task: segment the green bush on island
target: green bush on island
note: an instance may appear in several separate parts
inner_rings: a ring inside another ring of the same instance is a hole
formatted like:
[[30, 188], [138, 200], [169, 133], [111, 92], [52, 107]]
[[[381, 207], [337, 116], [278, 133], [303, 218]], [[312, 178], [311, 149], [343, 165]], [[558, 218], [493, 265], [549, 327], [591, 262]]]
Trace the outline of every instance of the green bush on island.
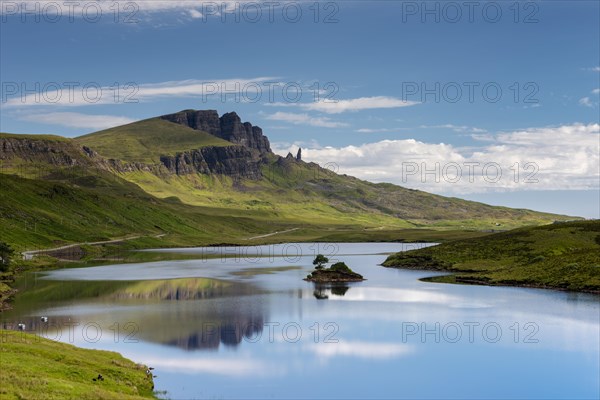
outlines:
[[347, 282], [360, 281], [364, 280], [363, 276], [354, 272], [343, 262], [336, 262], [328, 268], [324, 268], [323, 264], [330, 261], [327, 258], [319, 254], [312, 263], [315, 265], [315, 270], [306, 276], [305, 280], [316, 282]]
[[343, 262], [338, 262], [334, 264], [329, 268], [329, 269], [336, 272], [354, 272]]

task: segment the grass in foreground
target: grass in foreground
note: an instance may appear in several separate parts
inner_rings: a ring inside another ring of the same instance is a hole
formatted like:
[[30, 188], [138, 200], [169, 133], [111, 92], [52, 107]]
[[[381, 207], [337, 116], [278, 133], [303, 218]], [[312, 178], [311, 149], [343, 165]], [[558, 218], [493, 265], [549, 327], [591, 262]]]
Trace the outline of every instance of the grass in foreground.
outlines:
[[[53, 341], [22, 332], [1, 330], [0, 335], [0, 399], [141, 399], [154, 398], [152, 379], [146, 375], [146, 366], [135, 363], [114, 352], [83, 349], [67, 344]], [[99, 373], [103, 376], [104, 381], [92, 381]]]
[[382, 265], [389, 267], [416, 269], [424, 269], [454, 272], [451, 276], [435, 277], [427, 280], [437, 282], [521, 286], [600, 293], [600, 221], [579, 221], [535, 227], [523, 228], [478, 238], [454, 241], [423, 249], [391, 255]]

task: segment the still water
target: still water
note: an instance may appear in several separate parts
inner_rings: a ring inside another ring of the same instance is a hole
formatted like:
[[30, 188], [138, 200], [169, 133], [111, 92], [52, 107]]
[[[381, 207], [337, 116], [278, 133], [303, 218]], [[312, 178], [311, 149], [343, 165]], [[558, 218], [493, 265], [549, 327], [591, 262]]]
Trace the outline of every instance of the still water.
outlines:
[[[381, 243], [354, 243], [350, 244], [287, 244], [253, 247], [178, 249], [167, 250], [198, 255], [198, 260], [172, 261], [66, 269], [28, 275], [21, 283], [26, 290], [16, 299], [14, 311], [0, 315], [6, 328], [24, 322], [28, 330], [82, 347], [117, 351], [135, 361], [154, 367], [156, 390], [167, 392], [160, 396], [175, 399], [210, 398], [260, 399], [269, 398], [444, 398], [600, 398], [600, 308], [598, 296], [529, 289], [438, 284], [418, 281], [433, 272], [388, 269], [380, 266], [388, 253], [409, 249], [416, 245]], [[364, 282], [333, 286], [320, 286], [304, 281], [316, 252], [345, 263], [368, 279]], [[40, 322], [40, 316], [48, 316], [48, 323]]]

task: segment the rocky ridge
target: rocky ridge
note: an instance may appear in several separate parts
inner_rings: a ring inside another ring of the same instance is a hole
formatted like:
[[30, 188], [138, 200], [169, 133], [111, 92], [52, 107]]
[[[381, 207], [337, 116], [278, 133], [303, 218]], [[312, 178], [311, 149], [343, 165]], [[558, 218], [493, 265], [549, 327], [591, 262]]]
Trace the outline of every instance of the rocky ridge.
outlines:
[[169, 121], [184, 125], [193, 129], [203, 131], [215, 136], [233, 143], [257, 150], [261, 153], [271, 153], [270, 143], [267, 137], [263, 135], [262, 129], [247, 122], [242, 123], [240, 117], [234, 112], [227, 113], [220, 117], [216, 110], [185, 110], [177, 113], [164, 115], [159, 118]]

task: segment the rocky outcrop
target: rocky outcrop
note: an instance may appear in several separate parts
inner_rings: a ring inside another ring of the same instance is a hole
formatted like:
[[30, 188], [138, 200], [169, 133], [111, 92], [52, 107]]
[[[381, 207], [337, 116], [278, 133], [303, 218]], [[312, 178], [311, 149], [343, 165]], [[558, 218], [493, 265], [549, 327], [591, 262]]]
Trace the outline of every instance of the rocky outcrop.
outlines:
[[219, 116], [216, 110], [185, 110], [180, 112], [161, 116], [160, 118], [166, 120], [183, 125], [187, 126], [193, 129], [203, 131], [218, 137], [221, 137], [221, 124]]
[[179, 175], [185, 175], [197, 173], [208, 174], [220, 174], [236, 178], [243, 178], [247, 179], [258, 180], [262, 178], [262, 174], [260, 166], [262, 161], [259, 155], [255, 152], [242, 146], [234, 146], [220, 147], [211, 146], [198, 149], [179, 153], [174, 156], [160, 156], [161, 163], [172, 173]]
[[33, 140], [24, 136], [23, 138], [9, 137], [0, 137], [0, 160], [4, 163], [10, 164], [11, 160], [25, 161], [32, 164], [39, 163], [49, 164], [55, 166], [66, 166], [70, 167], [81, 164], [83, 153], [78, 147], [73, 145], [70, 141], [64, 140]]
[[187, 126], [193, 129], [204, 131], [215, 136], [236, 144], [257, 150], [262, 153], [271, 152], [269, 140], [263, 133], [262, 129], [247, 122], [242, 123], [240, 117], [234, 112], [227, 113], [220, 117], [216, 110], [186, 110], [173, 114], [164, 115], [159, 118]]
[[47, 166], [91, 169], [108, 171], [113, 173], [148, 172], [161, 176], [172, 174], [183, 175], [198, 173], [226, 175], [235, 179], [246, 178], [244, 179], [258, 180], [262, 178], [261, 165], [265, 162], [259, 152], [253, 149], [238, 145], [234, 145], [222, 147], [211, 146], [170, 155], [161, 156], [159, 164], [148, 164], [136, 162], [125, 162], [121, 160], [104, 158], [92, 149], [86, 146], [80, 146], [69, 140], [30, 139], [25, 136], [22, 138], [0, 137], [0, 168], [9, 168], [19, 166], [25, 160], [31, 169], [36, 166], [42, 171], [50, 171]]
[[235, 112], [231, 112], [223, 115], [220, 119], [221, 125], [221, 132], [220, 137], [233, 143], [237, 143], [247, 147], [253, 148], [258, 150], [261, 152], [271, 152], [270, 145], [267, 137], [263, 135], [262, 129], [247, 122], [242, 124], [240, 117]]

